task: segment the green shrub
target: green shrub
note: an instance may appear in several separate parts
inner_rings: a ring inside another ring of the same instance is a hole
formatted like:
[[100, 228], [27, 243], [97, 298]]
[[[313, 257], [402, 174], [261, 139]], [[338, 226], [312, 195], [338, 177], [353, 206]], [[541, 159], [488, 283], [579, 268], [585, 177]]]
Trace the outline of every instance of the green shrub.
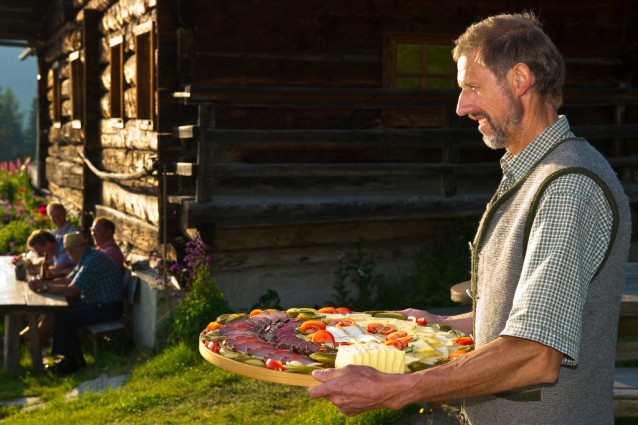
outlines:
[[[229, 307], [222, 294], [218, 289], [216, 281], [212, 276], [212, 262], [211, 257], [207, 255], [205, 245], [197, 238], [186, 243], [186, 255], [182, 261], [174, 263], [169, 269], [172, 275], [176, 276], [183, 286], [184, 295], [179, 295], [180, 299], [178, 307], [160, 325], [160, 333], [168, 333], [167, 340], [172, 343], [183, 341], [195, 341], [198, 334], [206, 327], [208, 323], [214, 320], [218, 315], [229, 312]], [[173, 294], [177, 297], [178, 293]]]
[[0, 252], [2, 255], [7, 254], [16, 254], [24, 252], [24, 249], [26, 241], [31, 232], [30, 226], [25, 221], [10, 221], [0, 232]]

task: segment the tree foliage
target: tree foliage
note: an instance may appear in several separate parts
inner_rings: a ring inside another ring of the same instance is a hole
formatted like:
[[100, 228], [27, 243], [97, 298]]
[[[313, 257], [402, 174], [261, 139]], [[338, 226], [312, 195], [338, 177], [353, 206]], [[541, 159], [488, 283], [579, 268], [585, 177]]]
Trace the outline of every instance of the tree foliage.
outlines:
[[35, 153], [36, 121], [36, 108], [37, 102], [34, 98], [33, 106], [25, 126], [25, 113], [20, 110], [19, 101], [10, 87], [4, 89], [0, 86], [0, 161], [10, 161], [18, 158], [33, 157]]

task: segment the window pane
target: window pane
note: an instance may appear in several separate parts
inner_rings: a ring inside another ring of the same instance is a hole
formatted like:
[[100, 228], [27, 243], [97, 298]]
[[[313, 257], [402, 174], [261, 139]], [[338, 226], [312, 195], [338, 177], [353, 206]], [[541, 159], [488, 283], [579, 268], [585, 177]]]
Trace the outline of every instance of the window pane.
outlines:
[[396, 72], [401, 73], [420, 73], [423, 69], [423, 46], [419, 44], [397, 44]]
[[426, 80], [426, 84], [425, 84], [427, 88], [451, 88], [452, 86], [452, 81], [454, 81], [450, 78], [427, 78]]
[[395, 81], [395, 88], [400, 89], [420, 89], [421, 87], [421, 80], [422, 79], [418, 78], [397, 77]]
[[452, 74], [453, 70], [452, 51], [452, 45], [438, 45], [428, 44], [427, 49], [427, 73]]

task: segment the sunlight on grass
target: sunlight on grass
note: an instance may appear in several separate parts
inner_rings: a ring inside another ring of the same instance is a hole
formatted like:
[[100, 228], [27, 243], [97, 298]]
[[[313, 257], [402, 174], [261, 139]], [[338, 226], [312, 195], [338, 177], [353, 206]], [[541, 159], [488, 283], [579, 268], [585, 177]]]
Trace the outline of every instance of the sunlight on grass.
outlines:
[[[99, 423], [154, 424], [212, 423], [219, 424], [281, 424], [296, 423], [319, 424], [383, 424], [395, 422], [408, 413], [413, 413], [414, 409], [374, 411], [351, 419], [343, 415], [326, 400], [311, 400], [305, 388], [286, 386], [245, 378], [217, 368], [202, 359], [195, 347], [179, 344], [168, 349], [131, 370], [131, 378], [124, 388], [99, 394], [89, 394], [68, 402], [64, 402], [64, 393], [79, 383], [74, 379], [61, 380], [53, 378], [30, 378], [20, 386], [14, 382], [15, 391], [45, 392], [46, 382], [51, 387], [56, 387], [48, 392], [49, 405], [41, 410], [17, 413], [15, 409], [0, 410], [6, 424], [74, 423], [74, 425]], [[4, 383], [0, 386], [7, 393], [9, 386]]]

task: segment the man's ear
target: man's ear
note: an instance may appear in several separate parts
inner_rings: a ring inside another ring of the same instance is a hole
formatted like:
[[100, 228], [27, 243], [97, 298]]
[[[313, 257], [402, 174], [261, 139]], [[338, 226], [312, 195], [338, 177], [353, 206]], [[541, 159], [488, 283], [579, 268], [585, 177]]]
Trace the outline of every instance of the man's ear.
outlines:
[[528, 65], [522, 63], [518, 63], [514, 65], [510, 71], [516, 95], [521, 97], [529, 93], [532, 86], [534, 82], [534, 77]]

